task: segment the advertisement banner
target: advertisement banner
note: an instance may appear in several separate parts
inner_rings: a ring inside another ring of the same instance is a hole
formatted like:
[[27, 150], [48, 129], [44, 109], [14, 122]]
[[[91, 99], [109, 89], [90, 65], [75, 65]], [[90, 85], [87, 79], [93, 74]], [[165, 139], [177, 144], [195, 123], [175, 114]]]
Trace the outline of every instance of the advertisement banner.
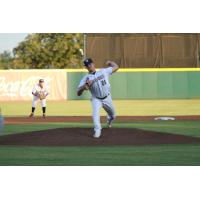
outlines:
[[45, 84], [48, 89], [49, 94], [48, 99], [51, 100], [63, 100], [67, 98], [67, 88], [66, 83], [67, 83], [66, 79], [67, 73], [63, 70], [1, 70], [0, 73], [0, 101], [21, 100], [31, 100], [32, 98], [32, 90], [34, 86], [38, 83], [39, 79], [44, 79]]

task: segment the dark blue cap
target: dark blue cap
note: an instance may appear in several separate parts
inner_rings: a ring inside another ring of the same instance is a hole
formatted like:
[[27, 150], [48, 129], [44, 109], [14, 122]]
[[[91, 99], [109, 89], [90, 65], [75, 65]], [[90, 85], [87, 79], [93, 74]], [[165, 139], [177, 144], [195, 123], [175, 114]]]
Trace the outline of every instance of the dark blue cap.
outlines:
[[86, 58], [88, 59], [85, 59], [83, 63], [84, 63], [84, 66], [89, 66], [92, 62], [93, 64], [93, 60], [90, 58]]
[[39, 82], [44, 82], [44, 79], [39, 79]]

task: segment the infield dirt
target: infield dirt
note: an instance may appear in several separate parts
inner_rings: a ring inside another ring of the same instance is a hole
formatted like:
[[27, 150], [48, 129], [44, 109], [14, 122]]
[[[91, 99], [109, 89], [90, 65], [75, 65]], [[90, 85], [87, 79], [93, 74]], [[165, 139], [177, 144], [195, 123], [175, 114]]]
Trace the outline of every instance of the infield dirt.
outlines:
[[[40, 123], [63, 122], [92, 122], [92, 117], [88, 116], [49, 116], [45, 118], [39, 117], [35, 117], [31, 118], [27, 117], [5, 117], [5, 124], [32, 124], [36, 123], [36, 124]], [[154, 118], [160, 116], [118, 116], [115, 121], [116, 122], [125, 122], [144, 121], [154, 121]], [[189, 116], [170, 116], [173, 117], [178, 121], [182, 120], [200, 121], [200, 116], [198, 115], [193, 115]], [[101, 122], [105, 122], [106, 121], [106, 117], [104, 116], [102, 117], [101, 118]]]

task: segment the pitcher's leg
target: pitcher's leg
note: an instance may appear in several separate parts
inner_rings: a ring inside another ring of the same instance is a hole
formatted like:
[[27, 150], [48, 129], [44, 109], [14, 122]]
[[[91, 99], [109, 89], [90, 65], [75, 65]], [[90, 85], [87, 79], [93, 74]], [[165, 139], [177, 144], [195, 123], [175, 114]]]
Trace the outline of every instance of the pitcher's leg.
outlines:
[[92, 111], [93, 109], [92, 113], [94, 128], [94, 133], [95, 131], [94, 137], [98, 137], [96, 138], [100, 137], [101, 133], [101, 129], [100, 116], [100, 108], [102, 107], [102, 103], [99, 99], [93, 98], [91, 99], [92, 107]]
[[111, 125], [112, 121], [116, 118], [114, 105], [113, 104], [111, 96], [107, 97], [103, 102], [103, 106], [104, 110], [107, 112], [107, 122], [109, 127], [111, 127]]

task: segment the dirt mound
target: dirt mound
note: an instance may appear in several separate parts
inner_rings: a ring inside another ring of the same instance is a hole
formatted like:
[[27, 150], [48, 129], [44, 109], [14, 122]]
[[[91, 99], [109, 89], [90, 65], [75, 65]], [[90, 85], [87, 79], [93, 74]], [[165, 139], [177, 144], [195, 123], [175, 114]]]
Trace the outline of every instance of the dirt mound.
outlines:
[[58, 129], [54, 129], [39, 131], [17, 134], [1, 136], [0, 139], [0, 145], [12, 145], [35, 146], [93, 146], [116, 145], [135, 145], [158, 144], [179, 144], [200, 143], [200, 138], [196, 138], [187, 136], [156, 132], [150, 131], [146, 131], [138, 129], [123, 129], [117, 128], [107, 129], [103, 129], [102, 133], [102, 137], [98, 139], [92, 138], [92, 129], [86, 128], [60, 128]]

